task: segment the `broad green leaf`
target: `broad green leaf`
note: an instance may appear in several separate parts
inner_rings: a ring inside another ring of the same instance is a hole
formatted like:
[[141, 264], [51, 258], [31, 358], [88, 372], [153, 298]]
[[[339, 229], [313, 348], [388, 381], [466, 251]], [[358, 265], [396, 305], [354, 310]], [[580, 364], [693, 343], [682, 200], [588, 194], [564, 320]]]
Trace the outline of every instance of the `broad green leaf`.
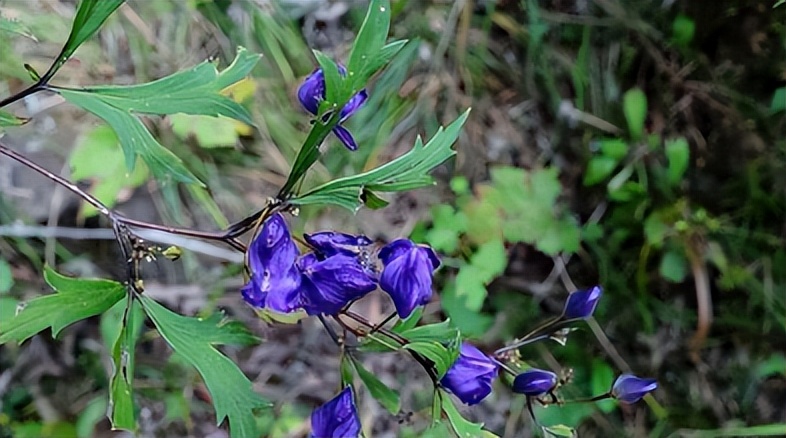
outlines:
[[439, 397], [442, 397], [441, 410], [445, 413], [454, 432], [459, 438], [476, 438], [485, 436], [482, 423], [474, 423], [464, 418], [457, 409], [449, 395], [441, 389]]
[[138, 118], [136, 114], [184, 114], [228, 117], [253, 126], [250, 115], [244, 107], [220, 92], [224, 89], [243, 79], [257, 63], [259, 57], [240, 47], [232, 64], [220, 73], [212, 62], [204, 62], [195, 67], [146, 84], [127, 86], [98, 86], [81, 89], [71, 89], [55, 88], [65, 99], [105, 120], [116, 132], [125, 156], [125, 163], [128, 170], [133, 171], [137, 156], [141, 156], [158, 180], [170, 179], [186, 183], [197, 183], [197, 179], [186, 169], [181, 160], [157, 142]]
[[0, 32], [14, 33], [25, 37], [37, 42], [37, 38], [33, 35], [28, 26], [23, 23], [17, 19], [8, 18], [0, 14]]
[[362, 206], [361, 194], [365, 188], [379, 192], [408, 190], [432, 184], [434, 180], [427, 174], [434, 168], [455, 154], [452, 146], [458, 137], [461, 128], [469, 115], [469, 109], [446, 128], [440, 129], [425, 146], [419, 137], [410, 151], [394, 160], [372, 170], [356, 175], [334, 180], [317, 187], [298, 197], [291, 199], [290, 203], [297, 205], [322, 204], [331, 204], [340, 206], [354, 212]]
[[417, 341], [406, 344], [404, 348], [417, 352], [421, 354], [433, 362], [439, 378], [441, 378], [455, 361], [458, 356], [458, 348], [451, 346], [451, 348], [445, 347], [442, 343], [434, 341]]
[[257, 341], [239, 322], [226, 322], [219, 313], [207, 319], [186, 317], [172, 312], [146, 296], [141, 296], [141, 302], [146, 313], [151, 319], [162, 336], [178, 355], [194, 366], [202, 377], [212, 397], [218, 425], [228, 418], [232, 438], [259, 437], [254, 416], [255, 409], [268, 405], [266, 401], [253, 391], [252, 384], [234, 362], [217, 350], [215, 345], [228, 344], [248, 345]]
[[[147, 180], [148, 174], [146, 165], [136, 166], [132, 172], [127, 173], [122, 152], [118, 147], [119, 141], [114, 131], [108, 125], [99, 125], [80, 139], [69, 158], [69, 164], [72, 170], [71, 176], [73, 180], [90, 180], [89, 192], [110, 209], [116, 204], [118, 196], [124, 188], [134, 188], [140, 186]], [[85, 218], [97, 214], [96, 208], [87, 203], [82, 203], [80, 212]]]
[[450, 320], [447, 320], [439, 323], [425, 325], [404, 330], [399, 331], [394, 328], [394, 332], [396, 332], [408, 340], [413, 342], [418, 341], [426, 341], [443, 342], [454, 339], [458, 335], [458, 331], [452, 324]]
[[133, 395], [133, 385], [135, 365], [135, 349], [144, 320], [144, 314], [138, 302], [134, 300], [130, 309], [128, 307], [128, 301], [120, 301], [102, 316], [101, 323], [101, 333], [113, 360], [113, 371], [110, 380], [110, 405], [109, 418], [114, 429], [136, 430], [136, 422]]
[[594, 156], [589, 161], [584, 175], [583, 184], [586, 186], [591, 186], [597, 184], [606, 180], [617, 166], [618, 160], [607, 156]]
[[17, 311], [17, 307], [19, 303], [17, 299], [7, 296], [0, 296], [0, 328], [7, 322], [11, 321], [14, 317]]
[[55, 338], [63, 328], [75, 322], [104, 312], [125, 296], [126, 291], [124, 285], [115, 281], [99, 279], [79, 279], [62, 276], [49, 267], [45, 267], [44, 277], [47, 282], [57, 293], [39, 297], [21, 305], [24, 308], [9, 321], [0, 323], [0, 344], [10, 341], [22, 342], [37, 333], [50, 327]]
[[626, 91], [623, 97], [623, 110], [628, 126], [631, 137], [636, 140], [640, 139], [643, 133], [645, 120], [647, 112], [647, 97], [641, 89], [636, 88]]
[[662, 277], [674, 283], [681, 283], [687, 275], [688, 263], [684, 255], [681, 251], [673, 250], [669, 250], [662, 257], [659, 270]]
[[70, 34], [59, 56], [46, 75], [50, 77], [67, 61], [80, 45], [94, 34], [101, 26], [104, 22], [117, 8], [121, 6], [124, 0], [81, 0], [75, 16]]
[[463, 299], [464, 305], [470, 310], [474, 312], [479, 312], [486, 298], [488, 293], [481, 269], [476, 267], [471, 264], [466, 264], [461, 267], [457, 275], [455, 281], [456, 285], [455, 292], [458, 298]]
[[629, 144], [625, 140], [618, 138], [607, 138], [599, 141], [600, 149], [603, 155], [619, 161], [627, 156], [629, 148]]
[[0, 132], [2, 132], [2, 127], [14, 126], [18, 126], [27, 123], [30, 119], [18, 117], [6, 111], [0, 110]]
[[[614, 370], [606, 363], [599, 359], [593, 359], [589, 370], [591, 370], [590, 378], [591, 382], [591, 394], [602, 394], [608, 391], [611, 386], [614, 379]], [[607, 399], [595, 402], [595, 406], [603, 412], [607, 414], [616, 409], [618, 405], [612, 399]]]
[[358, 361], [352, 360], [353, 365], [358, 375], [373, 397], [394, 416], [400, 411], [401, 405], [399, 395], [396, 391], [390, 388], [370, 372]]
[[671, 185], [677, 185], [681, 180], [688, 167], [689, 161], [690, 149], [687, 141], [684, 137], [680, 137], [673, 140], [667, 140], [665, 144], [665, 153], [668, 160], [668, 180]]

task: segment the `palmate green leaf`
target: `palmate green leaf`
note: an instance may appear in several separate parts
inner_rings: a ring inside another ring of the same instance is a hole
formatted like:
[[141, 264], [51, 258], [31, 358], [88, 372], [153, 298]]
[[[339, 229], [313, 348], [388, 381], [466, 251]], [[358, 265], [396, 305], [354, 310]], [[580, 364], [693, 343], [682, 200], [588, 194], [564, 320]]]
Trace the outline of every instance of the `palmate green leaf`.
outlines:
[[468, 110], [445, 128], [442, 128], [424, 145], [419, 137], [410, 151], [394, 160], [372, 170], [356, 175], [334, 180], [317, 187], [298, 197], [292, 199], [288, 202], [297, 205], [322, 204], [331, 204], [340, 206], [354, 212], [362, 205], [362, 192], [367, 191], [376, 192], [409, 190], [433, 184], [433, 179], [427, 174], [456, 153], [451, 147], [458, 137], [459, 133], [469, 114]]
[[44, 277], [47, 282], [57, 293], [36, 298], [24, 304], [22, 310], [15, 315], [13, 319], [0, 323], [0, 344], [10, 341], [22, 342], [37, 333], [50, 327], [55, 338], [63, 328], [75, 322], [104, 312], [125, 296], [126, 291], [124, 285], [115, 281], [99, 279], [78, 279], [62, 276], [49, 267], [45, 267]]
[[253, 126], [253, 121], [245, 108], [225, 95], [221, 94], [222, 90], [244, 78], [258, 62], [259, 57], [240, 47], [232, 64], [220, 73], [212, 62], [204, 62], [195, 67], [146, 84], [127, 86], [98, 86], [81, 89], [53, 88], [65, 99], [105, 120], [116, 132], [123, 150], [127, 169], [133, 172], [137, 155], [143, 159], [158, 180], [170, 179], [186, 183], [200, 183], [186, 168], [181, 160], [161, 145], [152, 135], [137, 116], [137, 114], [174, 114], [179, 113], [195, 115], [225, 116]]
[[207, 319], [181, 316], [167, 309], [150, 298], [142, 295], [141, 302], [144, 309], [162, 336], [173, 349], [190, 364], [194, 366], [202, 377], [211, 395], [216, 413], [218, 425], [228, 418], [232, 438], [259, 437], [253, 412], [269, 403], [253, 391], [252, 384], [234, 362], [217, 350], [216, 345], [226, 344], [249, 345], [258, 341], [238, 322], [226, 322], [219, 313]]
[[110, 407], [109, 416], [113, 429], [123, 429], [132, 431], [136, 430], [136, 422], [133, 398], [133, 387], [135, 356], [135, 347], [141, 333], [142, 325], [144, 321], [144, 314], [138, 301], [134, 300], [128, 309], [128, 301], [120, 301], [102, 316], [100, 328], [107, 350], [111, 352], [113, 363], [113, 370], [110, 382]]
[[358, 361], [352, 359], [352, 364], [358, 375], [373, 397], [394, 416], [400, 411], [401, 405], [399, 394], [385, 384], [370, 372]]

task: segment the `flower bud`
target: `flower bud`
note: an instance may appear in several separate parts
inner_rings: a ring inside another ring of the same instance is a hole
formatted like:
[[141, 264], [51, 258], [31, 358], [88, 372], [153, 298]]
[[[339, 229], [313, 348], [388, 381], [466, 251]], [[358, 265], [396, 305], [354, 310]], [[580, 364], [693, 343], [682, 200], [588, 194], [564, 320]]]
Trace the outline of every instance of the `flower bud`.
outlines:
[[622, 374], [614, 382], [611, 393], [613, 397], [621, 402], [631, 404], [637, 402], [647, 394], [657, 389], [658, 385], [656, 379], [646, 378], [640, 378], [630, 374]]
[[497, 377], [498, 369], [498, 364], [469, 343], [463, 343], [461, 347], [459, 357], [443, 377], [440, 382], [444, 388], [455, 394], [464, 404], [473, 405], [478, 403], [484, 399], [491, 393], [493, 380]]
[[512, 388], [513, 392], [522, 394], [533, 397], [541, 396], [551, 391], [556, 387], [558, 380], [557, 376], [554, 372], [534, 368], [523, 372], [515, 377]]
[[588, 289], [574, 292], [570, 294], [564, 308], [563, 315], [565, 319], [583, 319], [591, 317], [602, 295], [602, 289], [599, 285]]

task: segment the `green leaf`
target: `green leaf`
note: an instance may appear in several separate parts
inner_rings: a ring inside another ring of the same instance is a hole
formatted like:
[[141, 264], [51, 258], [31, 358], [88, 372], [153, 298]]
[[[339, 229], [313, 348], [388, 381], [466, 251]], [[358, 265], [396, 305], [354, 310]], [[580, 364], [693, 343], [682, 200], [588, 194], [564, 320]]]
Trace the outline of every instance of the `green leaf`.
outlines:
[[181, 316], [169, 310], [146, 296], [141, 296], [141, 302], [146, 313], [151, 319], [162, 336], [176, 353], [197, 369], [212, 396], [218, 424], [228, 417], [232, 438], [259, 437], [253, 412], [258, 408], [267, 405], [266, 401], [253, 391], [252, 384], [234, 362], [217, 350], [215, 345], [228, 344], [248, 345], [257, 341], [240, 323], [226, 321], [218, 314], [206, 319]]
[[542, 429], [544, 432], [546, 434], [553, 437], [564, 438], [574, 438], [578, 436], [575, 430], [570, 427], [565, 425], [559, 424], [560, 425], [547, 426], [543, 426]]
[[604, 181], [609, 177], [618, 164], [618, 160], [607, 156], [594, 156], [589, 161], [584, 175], [583, 184], [586, 186], [591, 186]]
[[397, 321], [394, 325], [392, 329], [395, 333], [400, 333], [411, 329], [416, 327], [422, 316], [424, 310], [424, 306], [417, 306], [413, 311], [408, 317], [402, 320]]
[[449, 395], [444, 391], [440, 389], [440, 394], [437, 396], [442, 398], [441, 407], [442, 411], [445, 413], [452, 428], [456, 435], [461, 438], [475, 438], [485, 436], [482, 423], [474, 423], [464, 418], [457, 409]]
[[404, 330], [398, 330], [394, 327], [393, 331], [412, 342], [419, 341], [426, 341], [443, 342], [446, 340], [453, 340], [458, 334], [458, 330], [452, 325], [450, 319], [439, 323], [425, 325]]
[[51, 327], [53, 336], [56, 337], [64, 327], [81, 320], [104, 312], [125, 296], [126, 291], [124, 285], [115, 281], [98, 279], [78, 279], [62, 276], [49, 267], [45, 267], [44, 277], [47, 283], [54, 289], [56, 293], [36, 298], [22, 305], [23, 309], [19, 312], [9, 321], [0, 323], [0, 345], [12, 340], [20, 343], [46, 328]]
[[[30, 118], [24, 118], [18, 117], [6, 111], [0, 110], [0, 128], [10, 126], [19, 126], [29, 122]], [[0, 132], [2, 132], [1, 128]]]
[[90, 401], [86, 405], [82, 410], [75, 423], [76, 433], [77, 438], [89, 438], [95, 436], [95, 426], [105, 417], [107, 406], [107, 401], [104, 395], [100, 395], [95, 397]]
[[421, 354], [433, 362], [439, 378], [441, 378], [455, 361], [458, 356], [458, 347], [449, 348], [436, 341], [417, 341], [406, 344], [404, 348], [417, 352]]
[[137, 156], [141, 156], [158, 180], [171, 179], [186, 183], [198, 183], [197, 179], [186, 169], [181, 160], [157, 142], [135, 114], [184, 114], [228, 117], [253, 126], [250, 115], [244, 107], [221, 93], [222, 90], [244, 78], [258, 61], [259, 57], [240, 47], [232, 64], [220, 73], [212, 62], [204, 62], [189, 70], [182, 71], [150, 83], [130, 86], [98, 86], [78, 90], [74, 89], [55, 88], [65, 99], [105, 120], [116, 132], [125, 156], [125, 163], [128, 170], [133, 171]]
[[672, 26], [672, 40], [678, 47], [687, 48], [693, 39], [695, 32], [695, 22], [689, 17], [683, 14], [679, 14], [674, 20]]
[[353, 365], [359, 376], [373, 397], [394, 416], [400, 411], [401, 406], [399, 394], [395, 391], [386, 385], [370, 372], [364, 368], [362, 364], [356, 360], [352, 360]]
[[623, 97], [623, 111], [628, 124], [629, 131], [632, 138], [637, 140], [642, 137], [647, 110], [647, 97], [641, 89], [635, 88], [626, 92]]
[[665, 144], [665, 151], [668, 161], [668, 169], [667, 173], [669, 183], [674, 186], [679, 183], [688, 167], [689, 161], [690, 149], [687, 141], [684, 137], [680, 137], [673, 140], [667, 140]]
[[[73, 180], [80, 180], [89, 179], [91, 184], [88, 191], [110, 209], [114, 206], [121, 191], [126, 188], [133, 188], [141, 186], [148, 178], [147, 166], [136, 166], [133, 172], [127, 173], [122, 152], [118, 149], [119, 141], [114, 131], [108, 125], [99, 125], [80, 139], [69, 158], [69, 164], [72, 170], [71, 176]], [[83, 203], [80, 207], [81, 214], [86, 218], [97, 214], [96, 208], [87, 203]]]
[[440, 128], [428, 143], [424, 145], [419, 137], [410, 151], [394, 160], [372, 170], [353, 176], [336, 179], [317, 187], [298, 197], [291, 199], [290, 203], [295, 205], [328, 204], [338, 205], [354, 212], [362, 206], [361, 193], [366, 189], [379, 192], [408, 190], [432, 184], [434, 180], [427, 174], [434, 168], [456, 154], [451, 146], [457, 139], [461, 128], [469, 115], [469, 109], [446, 128]]
[[135, 365], [135, 347], [140, 335], [144, 319], [144, 314], [138, 301], [134, 300], [129, 310], [127, 301], [121, 301], [116, 304], [103, 315], [101, 321], [101, 334], [113, 359], [113, 368], [110, 380], [110, 405], [109, 418], [114, 429], [136, 430], [136, 424], [135, 409], [133, 397], [133, 385]]
[[389, 32], [391, 15], [390, 1], [386, 0], [372, 0], [369, 5], [368, 11], [355, 40], [349, 59], [347, 67], [348, 73], [351, 80], [351, 91], [346, 94], [351, 95], [363, 88], [366, 82], [377, 70], [394, 56], [402, 46], [401, 44], [394, 47], [384, 46]]
[[14, 33], [25, 37], [37, 42], [37, 39], [26, 25], [17, 19], [8, 18], [0, 14], [0, 32], [5, 32]]
[[221, 116], [217, 117], [197, 115], [181, 114], [174, 114], [169, 117], [172, 124], [172, 130], [181, 140], [188, 140], [193, 137], [200, 147], [206, 148], [233, 147], [237, 144], [239, 136], [237, 129], [237, 122], [231, 119]]
[[771, 102], [770, 109], [771, 114], [775, 114], [782, 111], [786, 110], [786, 87], [780, 87], [773, 92], [773, 97]]
[[687, 275], [688, 263], [683, 253], [677, 250], [668, 250], [662, 257], [660, 267], [660, 273], [662, 277], [674, 283], [682, 283]]

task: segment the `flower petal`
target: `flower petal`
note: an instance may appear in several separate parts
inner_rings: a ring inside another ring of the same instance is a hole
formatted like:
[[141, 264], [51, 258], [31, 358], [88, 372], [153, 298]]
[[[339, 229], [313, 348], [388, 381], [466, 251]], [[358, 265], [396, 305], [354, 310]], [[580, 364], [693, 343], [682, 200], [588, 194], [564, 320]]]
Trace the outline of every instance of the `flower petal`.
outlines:
[[558, 379], [556, 374], [550, 371], [533, 368], [523, 372], [515, 377], [512, 387], [513, 392], [524, 394], [528, 396], [536, 397], [547, 393], [556, 387]]
[[342, 123], [355, 113], [366, 101], [368, 97], [367, 91], [363, 89], [352, 97], [349, 100], [342, 109], [340, 115], [339, 123]]
[[563, 315], [565, 319], [582, 319], [590, 317], [593, 313], [602, 295], [602, 289], [599, 285], [588, 289], [574, 292], [569, 295], [564, 308]]
[[355, 300], [376, 289], [377, 285], [370, 272], [354, 257], [342, 254], [338, 254], [321, 261], [310, 263], [303, 273], [311, 285], [305, 284], [303, 290], [307, 303], [304, 307], [309, 314], [335, 314], [351, 301]]
[[306, 242], [320, 255], [324, 257], [329, 257], [341, 253], [349, 255], [356, 255], [362, 248], [372, 244], [372, 240], [363, 235], [354, 235], [332, 231], [323, 231], [304, 235]]
[[333, 129], [333, 132], [347, 149], [354, 151], [358, 149], [358, 146], [353, 136], [347, 129], [340, 125], [336, 125]]
[[359, 437], [361, 430], [361, 426], [357, 409], [355, 404], [353, 391], [351, 386], [348, 386], [336, 396], [312, 412], [311, 417], [311, 426], [312, 428], [311, 437], [318, 438], [350, 438]]
[[462, 343], [459, 356], [440, 382], [445, 388], [455, 395], [464, 403], [468, 405], [475, 405], [484, 399], [491, 393], [493, 380], [497, 377], [498, 369], [497, 363], [484, 354], [470, 343]]
[[321, 68], [318, 68], [307, 77], [298, 89], [298, 99], [303, 107], [312, 114], [316, 115], [318, 112], [319, 103], [325, 98], [325, 81], [324, 74]]
[[615, 381], [611, 392], [614, 398], [624, 403], [632, 404], [642, 399], [647, 394], [658, 388], [658, 384], [656, 379], [646, 378], [642, 378], [629, 374], [621, 374]]
[[432, 274], [435, 267], [431, 256], [437, 257], [430, 248], [418, 246], [406, 239], [400, 239], [385, 246], [379, 253], [379, 257], [385, 265], [380, 280], [380, 287], [389, 294], [393, 300], [398, 314], [402, 318], [408, 317], [414, 308], [429, 302], [432, 295]]

